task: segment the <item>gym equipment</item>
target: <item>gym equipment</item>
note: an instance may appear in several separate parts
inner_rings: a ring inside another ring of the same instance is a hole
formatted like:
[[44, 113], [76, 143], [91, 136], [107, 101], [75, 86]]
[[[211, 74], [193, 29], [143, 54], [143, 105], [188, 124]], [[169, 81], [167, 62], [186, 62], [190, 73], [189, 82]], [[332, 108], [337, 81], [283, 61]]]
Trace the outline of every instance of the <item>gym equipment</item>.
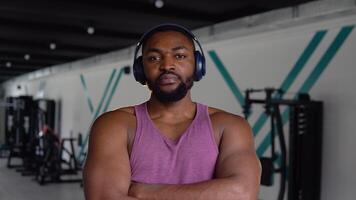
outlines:
[[5, 106], [5, 143], [7, 145], [9, 145], [10, 141], [9, 141], [11, 136], [14, 134], [15, 129], [14, 122], [15, 114], [13, 102], [14, 102], [14, 98], [12, 97], [7, 97], [5, 100], [6, 105]]
[[[36, 174], [36, 179], [40, 185], [50, 182], [81, 182], [81, 179], [63, 179], [63, 175], [77, 175], [80, 169], [75, 157], [74, 142], [77, 139], [71, 138], [64, 138], [60, 139], [53, 131], [50, 127], [44, 126], [41, 132], [41, 135], [39, 139], [39, 147], [37, 150], [37, 154], [42, 158], [40, 164], [39, 162], [38, 170]], [[69, 157], [69, 161], [62, 158], [65, 156]], [[66, 144], [69, 144], [69, 148], [66, 147]]]
[[206, 70], [205, 59], [204, 53], [200, 43], [192, 32], [186, 28], [180, 25], [176, 24], [169, 23], [165, 23], [154, 27], [150, 29], [142, 35], [142, 36], [136, 46], [134, 56], [133, 69], [133, 73], [135, 80], [143, 85], [147, 84], [146, 83], [146, 78], [144, 73], [143, 68], [142, 56], [137, 57], [140, 49], [143, 43], [154, 33], [161, 31], [171, 30], [175, 30], [183, 33], [191, 38], [193, 42], [194, 42], [199, 45], [198, 46], [200, 51], [196, 51], [194, 52], [195, 60], [195, 65], [194, 80], [197, 81], [201, 80], [204, 75], [206, 74]]
[[36, 99], [35, 101], [37, 110], [36, 110], [37, 117], [36, 115], [37, 123], [39, 124], [37, 124], [35, 132], [37, 132], [38, 133], [40, 131], [44, 124], [54, 129], [55, 125], [55, 111], [56, 107], [55, 106], [56, 104], [54, 100], [46, 99]]
[[[31, 96], [22, 96], [18, 97], [6, 97], [5, 124], [5, 134], [6, 144], [10, 145], [15, 145], [20, 146], [23, 140], [25, 140], [24, 136], [31, 136], [31, 133], [39, 131], [41, 126], [37, 123], [43, 124], [47, 124], [51, 127], [54, 127], [55, 101], [46, 99], [41, 99], [33, 100]], [[41, 115], [42, 113], [46, 114], [42, 117]]]
[[[11, 159], [17, 157], [23, 159], [23, 166], [29, 164], [25, 158], [31, 155], [31, 147], [28, 142], [32, 137], [32, 132], [34, 124], [33, 118], [34, 120], [33, 111], [34, 107], [33, 100], [31, 96], [21, 96], [12, 99], [14, 119], [12, 125], [7, 127], [10, 131], [7, 132], [7, 138], [6, 140], [10, 150], [10, 154], [8, 158], [7, 167], [10, 168], [15, 167], [19, 167], [19, 165], [11, 165]], [[11, 116], [7, 116], [6, 119], [12, 118]]]
[[38, 163], [40, 158], [36, 154], [36, 149], [38, 141], [38, 136], [37, 134], [43, 125], [47, 124], [54, 128], [54, 119], [55, 103], [53, 100], [41, 99], [33, 100], [31, 96], [23, 96], [19, 97], [8, 97], [9, 101], [13, 101], [14, 106], [9, 108], [8, 117], [5, 119], [11, 119], [11, 108], [13, 108], [13, 113], [15, 113], [16, 118], [12, 124], [16, 125], [12, 131], [9, 124], [9, 134], [8, 141], [10, 148], [10, 154], [8, 158], [8, 167], [10, 168], [15, 167], [11, 164], [11, 160], [15, 157], [22, 159], [22, 164], [15, 166], [20, 168], [16, 170], [19, 171], [23, 175], [34, 175], [38, 168]]
[[4, 117], [5, 121], [4, 126], [5, 124], [4, 134], [5, 138], [4, 139], [4, 144], [1, 144], [0, 149], [0, 158], [8, 158], [9, 156], [10, 151], [9, 148], [9, 139], [15, 130], [14, 121], [14, 110], [13, 97], [12, 97], [5, 98], [5, 101], [0, 101], [0, 106], [4, 107], [5, 111], [5, 115]]
[[290, 148], [289, 156], [289, 172], [288, 189], [289, 187], [288, 199], [316, 200], [320, 199], [321, 162], [322, 140], [322, 124], [323, 108], [321, 102], [312, 102], [297, 106], [292, 107], [290, 111], [290, 127], [289, 150]]
[[[55, 126], [55, 101], [47, 99], [39, 99], [35, 100], [37, 107], [37, 116], [36, 118], [37, 126], [35, 130], [36, 134], [36, 140], [33, 145], [35, 146], [35, 162], [37, 166], [35, 173], [35, 180], [37, 180], [40, 185], [50, 182], [80, 182], [82, 179], [72, 179], [64, 180], [62, 177], [65, 175], [76, 175], [80, 169], [79, 168], [75, 157], [74, 142], [77, 139], [71, 138], [61, 138], [55, 134], [53, 130]], [[68, 156], [68, 160], [63, 158]], [[67, 147], [69, 144], [69, 148]]]
[[[288, 180], [288, 200], [298, 199], [303, 200], [315, 200], [320, 199], [320, 185], [321, 151], [322, 119], [322, 102], [315, 101], [311, 101], [308, 94], [298, 94], [296, 99], [282, 99], [284, 92], [279, 89], [267, 88], [265, 89], [250, 89], [245, 91], [245, 97], [244, 114], [247, 119], [250, 114], [252, 104], [263, 104], [265, 109], [265, 114], [271, 119], [271, 156], [260, 158], [262, 170], [261, 184], [267, 186], [273, 185], [273, 176], [276, 172], [281, 174], [280, 187], [278, 196], [278, 200], [282, 200], [284, 196], [286, 187], [286, 183]], [[279, 107], [281, 106], [287, 106], [289, 110], [289, 166], [287, 166], [287, 149], [284, 137], [283, 124], [282, 116]], [[251, 98], [251, 93], [258, 93], [263, 92], [266, 94], [265, 99], [255, 99]], [[275, 135], [277, 135], [281, 152], [280, 158], [275, 149]], [[280, 167], [275, 169], [275, 164], [279, 157]]]
[[54, 128], [55, 124], [54, 118], [55, 116], [55, 101], [47, 99], [37, 99], [33, 101], [33, 119], [34, 125], [32, 128], [30, 136], [27, 140], [27, 154], [23, 158], [23, 168], [22, 175], [35, 175], [39, 165], [41, 161], [41, 157], [36, 154], [38, 151], [38, 146], [39, 138], [38, 134], [41, 130], [43, 126], [47, 126], [53, 128]]
[[[23, 175], [35, 175], [35, 179], [42, 185], [48, 182], [81, 182], [81, 179], [73, 179], [73, 177], [68, 177], [71, 179], [62, 179], [66, 175], [76, 175], [80, 170], [75, 157], [74, 142], [77, 140], [73, 138], [64, 138], [60, 139], [58, 135], [54, 134], [53, 128], [55, 127], [55, 100], [41, 99], [33, 100], [31, 96], [22, 96], [20, 97], [7, 97], [6, 124], [6, 140], [10, 150], [10, 154], [8, 158], [8, 168], [21, 167], [17, 169]], [[16, 157], [22, 159], [22, 165], [12, 165], [11, 160]]]

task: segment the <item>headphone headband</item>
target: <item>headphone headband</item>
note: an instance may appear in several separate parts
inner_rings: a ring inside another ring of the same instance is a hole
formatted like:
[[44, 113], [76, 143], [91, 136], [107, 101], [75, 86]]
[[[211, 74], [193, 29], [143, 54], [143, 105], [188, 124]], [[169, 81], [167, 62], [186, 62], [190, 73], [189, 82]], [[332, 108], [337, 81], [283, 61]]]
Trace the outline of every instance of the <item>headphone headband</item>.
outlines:
[[147, 36], [148, 36], [156, 32], [162, 31], [165, 30], [171, 30], [182, 31], [191, 37], [192, 40], [198, 44], [199, 49], [202, 54], [203, 58], [204, 57], [204, 53], [202, 47], [200, 43], [197, 39], [195, 35], [189, 30], [185, 27], [178, 24], [170, 23], [164, 23], [159, 25], [158, 25], [151, 28], [142, 35], [139, 41], [136, 45], [136, 48], [134, 54], [134, 59], [138, 58], [137, 57], [138, 52], [143, 43], [147, 38]]

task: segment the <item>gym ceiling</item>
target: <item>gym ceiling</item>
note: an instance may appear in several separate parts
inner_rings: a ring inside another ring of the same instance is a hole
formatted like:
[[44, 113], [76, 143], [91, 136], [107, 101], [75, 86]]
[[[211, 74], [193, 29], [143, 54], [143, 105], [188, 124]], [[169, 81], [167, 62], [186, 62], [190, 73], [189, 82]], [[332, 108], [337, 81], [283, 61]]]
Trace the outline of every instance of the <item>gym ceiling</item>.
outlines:
[[160, 23], [169, 22], [178, 23], [186, 26], [191, 29], [202, 27], [225, 21], [307, 2], [313, 0], [114, 0], [97, 0], [91, 1], [83, 0], [1, 0], [0, 5], [0, 83], [19, 75], [50, 66], [56, 65], [124, 48], [135, 44], [145, 30]]

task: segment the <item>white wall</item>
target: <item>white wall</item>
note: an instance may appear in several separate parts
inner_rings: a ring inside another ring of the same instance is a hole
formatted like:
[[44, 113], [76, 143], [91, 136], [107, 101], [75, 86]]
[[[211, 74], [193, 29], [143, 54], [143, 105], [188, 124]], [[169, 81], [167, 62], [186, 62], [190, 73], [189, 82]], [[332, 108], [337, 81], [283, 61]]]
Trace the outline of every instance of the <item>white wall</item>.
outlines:
[[[356, 141], [356, 136], [354, 132], [353, 121], [356, 117], [356, 92], [352, 88], [355, 79], [356, 71], [354, 60], [356, 49], [356, 32], [353, 28], [356, 23], [356, 13], [354, 1], [343, 1], [336, 5], [318, 2], [297, 7], [279, 10], [269, 13], [215, 25], [201, 29], [196, 31], [203, 44], [207, 61], [207, 76], [193, 87], [193, 99], [238, 114], [242, 114], [242, 110], [235, 93], [230, 89], [220, 71], [217, 62], [212, 56], [216, 54], [232, 78], [235, 86], [242, 92], [248, 88], [280, 87], [283, 82], [318, 31], [320, 35], [320, 41], [289, 89], [289, 93], [294, 93], [300, 90], [314, 69], [320, 69], [320, 75], [309, 78], [313, 83], [308, 91], [313, 99], [324, 101], [324, 120], [321, 199], [330, 200], [338, 199], [347, 200], [355, 199], [356, 193], [356, 176], [354, 172], [356, 168], [356, 160], [353, 152]], [[85, 91], [82, 86], [80, 76], [83, 75], [87, 84], [87, 93], [93, 103], [94, 111], [98, 107], [106, 85], [113, 70], [117, 68], [110, 90], [112, 89], [120, 69], [132, 63], [132, 47], [125, 50], [69, 64], [60, 70], [55, 67], [44, 72], [39, 72], [10, 81], [4, 85], [7, 96], [14, 96], [24, 94], [36, 95], [54, 99], [61, 102], [62, 108], [60, 129], [62, 136], [68, 136], [71, 131], [75, 134], [79, 132], [87, 133], [92, 121], [94, 114], [90, 112]], [[136, 104], [147, 99], [149, 94], [147, 89], [134, 81], [132, 75], [123, 75], [119, 81], [110, 105], [109, 110], [128, 105]], [[260, 199], [277, 199], [278, 181], [274, 187], [261, 187]], [[265, 124], [255, 139], [257, 149], [270, 128]], [[253, 126], [262, 109], [255, 109], [249, 123]], [[16, 85], [23, 85], [22, 90], [17, 90]], [[339, 40], [334, 40], [338, 36]]]

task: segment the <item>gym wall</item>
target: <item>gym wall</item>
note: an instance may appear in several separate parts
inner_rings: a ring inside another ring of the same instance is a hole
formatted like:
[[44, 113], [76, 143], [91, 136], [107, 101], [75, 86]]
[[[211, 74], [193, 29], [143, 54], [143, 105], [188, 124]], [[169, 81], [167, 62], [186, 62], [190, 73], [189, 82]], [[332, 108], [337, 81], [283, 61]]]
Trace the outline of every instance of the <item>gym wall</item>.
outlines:
[[[206, 27], [195, 31], [204, 48], [207, 64], [207, 75], [193, 87], [192, 93], [194, 100], [241, 115], [245, 89], [252, 88], [281, 87], [288, 91], [284, 98], [293, 98], [296, 92], [309, 92], [312, 98], [324, 102], [321, 199], [325, 200], [341, 199], [350, 200], [355, 198], [356, 176], [354, 172], [356, 168], [356, 160], [353, 154], [356, 138], [353, 121], [356, 117], [356, 91], [352, 89], [356, 71], [354, 60], [356, 49], [356, 10], [354, 1], [342, 1], [337, 5], [330, 5], [317, 2], [293, 8], [289, 8]], [[3, 84], [7, 96], [30, 95], [53, 99], [60, 103], [60, 114], [57, 118], [60, 122], [56, 130], [62, 137], [75, 136], [80, 132], [87, 135], [92, 122], [101, 113], [118, 108], [143, 102], [150, 96], [147, 88], [134, 81], [132, 74], [125, 74], [124, 67], [132, 65], [133, 47], [124, 50], [79, 61], [26, 75]], [[249, 121], [255, 133], [256, 151], [260, 156], [268, 154], [269, 146], [267, 136], [270, 128], [267, 122], [263, 123], [259, 120], [263, 109], [255, 107]], [[276, 199], [279, 185], [278, 176], [273, 187], [261, 187], [260, 199]], [[287, 133], [288, 124], [284, 125]]]

